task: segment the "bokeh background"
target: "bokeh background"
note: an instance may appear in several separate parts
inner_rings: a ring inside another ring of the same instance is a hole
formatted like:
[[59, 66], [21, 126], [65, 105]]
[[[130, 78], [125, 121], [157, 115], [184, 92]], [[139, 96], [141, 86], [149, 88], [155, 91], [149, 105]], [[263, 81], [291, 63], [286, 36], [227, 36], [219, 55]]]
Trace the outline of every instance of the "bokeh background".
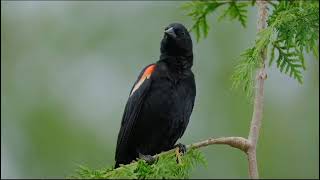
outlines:
[[[140, 71], [144, 66], [158, 60], [160, 44], [165, 26], [173, 22], [180, 22], [191, 28], [192, 21], [180, 7], [184, 2], [152, 2], [148, 1], [134, 2], [130, 1], [62, 2], [1, 1], [1, 178], [63, 178], [73, 173], [79, 163], [96, 169], [113, 165], [116, 140], [124, 107], [130, 90]], [[319, 60], [308, 54], [306, 60], [308, 69], [304, 73], [304, 84], [302, 85], [282, 74], [274, 67], [269, 68], [265, 92], [265, 109], [258, 149], [258, 161], [261, 177], [266, 178], [319, 178]], [[193, 70], [195, 74], [197, 86], [197, 98], [189, 126], [180, 142], [187, 144], [211, 137], [230, 136], [247, 136], [252, 112], [252, 103], [240, 90], [231, 90], [231, 76], [239, 54], [254, 42], [256, 30], [256, 15], [257, 11], [254, 7], [249, 9], [248, 28], [242, 28], [239, 22], [227, 21], [217, 22], [217, 12], [209, 18], [211, 28], [208, 38], [197, 43], [193, 33], [195, 58]], [[190, 175], [194, 178], [248, 178], [246, 156], [238, 150], [229, 147], [216, 145], [202, 149], [208, 161], [208, 167], [196, 167]]]

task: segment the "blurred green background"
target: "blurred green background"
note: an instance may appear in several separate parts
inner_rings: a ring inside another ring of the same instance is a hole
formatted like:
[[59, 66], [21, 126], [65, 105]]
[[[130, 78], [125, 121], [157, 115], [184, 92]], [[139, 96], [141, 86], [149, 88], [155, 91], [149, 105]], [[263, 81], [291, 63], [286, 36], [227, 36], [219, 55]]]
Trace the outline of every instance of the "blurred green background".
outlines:
[[[185, 2], [152, 2], [144, 1], [138, 2], [126, 1], [114, 2], [108, 1], [86, 2], [40, 2], [24, 1], [8, 2], [1, 1], [1, 178], [62, 178], [74, 173], [77, 163], [94, 168], [100, 168], [113, 165], [116, 140], [124, 107], [130, 90], [140, 71], [144, 66], [158, 60], [160, 44], [165, 26], [173, 22], [180, 22], [191, 28], [192, 21], [180, 7]], [[314, 57], [307, 55], [307, 70], [304, 74], [304, 84], [300, 85], [294, 80], [282, 74], [274, 67], [269, 68], [265, 92], [265, 109], [258, 149], [258, 161], [261, 178], [319, 178], [319, 64]], [[247, 28], [242, 28], [239, 22], [225, 21], [217, 22], [218, 13], [209, 17], [211, 28], [208, 38], [196, 44], [194, 35], [194, 70], [197, 86], [197, 98], [189, 126], [180, 142], [187, 144], [211, 137], [230, 136], [247, 136], [252, 112], [252, 105], [241, 91], [231, 89], [231, 76], [239, 54], [254, 42], [256, 30], [256, 9], [252, 7], [249, 11], [249, 20]], [[208, 167], [198, 167], [193, 170], [191, 178], [248, 178], [246, 156], [238, 150], [224, 146], [216, 145], [202, 149], [208, 161]]]

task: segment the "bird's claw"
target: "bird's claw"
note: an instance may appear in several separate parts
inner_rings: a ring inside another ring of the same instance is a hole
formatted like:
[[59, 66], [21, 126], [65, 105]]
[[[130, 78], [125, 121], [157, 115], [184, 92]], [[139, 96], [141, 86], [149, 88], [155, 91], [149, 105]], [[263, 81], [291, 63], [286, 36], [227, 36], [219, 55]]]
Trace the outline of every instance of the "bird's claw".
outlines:
[[186, 145], [179, 143], [175, 145], [174, 148], [178, 148], [180, 153], [185, 154], [187, 150]]

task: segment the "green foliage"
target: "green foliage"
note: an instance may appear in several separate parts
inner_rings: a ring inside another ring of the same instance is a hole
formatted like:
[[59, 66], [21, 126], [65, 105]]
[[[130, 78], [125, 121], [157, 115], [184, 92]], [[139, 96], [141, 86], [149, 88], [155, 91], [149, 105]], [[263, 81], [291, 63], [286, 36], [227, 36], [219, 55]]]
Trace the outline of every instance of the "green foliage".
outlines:
[[280, 70], [280, 71], [285, 73], [302, 83], [302, 70], [305, 70], [306, 68], [303, 55], [304, 51], [308, 52], [312, 51], [315, 56], [318, 56], [317, 49], [317, 41], [319, 37], [319, 1], [311, 1], [307, 2], [303, 1], [280, 1], [275, 7], [273, 13], [268, 20], [268, 25], [274, 29], [275, 33], [274, 32], [275, 40], [271, 44], [271, 52], [272, 54], [269, 63], [271, 66], [275, 58], [275, 51], [277, 51], [279, 55], [276, 61], [277, 66]]
[[228, 7], [219, 18], [220, 20], [226, 17], [228, 17], [232, 20], [236, 19], [240, 22], [243, 27], [246, 27], [247, 19], [247, 11], [246, 7], [251, 3], [245, 2], [236, 2], [236, 0], [233, 0], [228, 3]]
[[218, 7], [226, 3], [224, 2], [219, 2], [215, 0], [211, 1], [195, 1], [189, 2], [183, 5], [183, 8], [190, 11], [188, 14], [189, 17], [190, 15], [195, 22], [191, 29], [191, 30], [195, 31], [196, 35], [197, 41], [199, 41], [203, 34], [204, 37], [208, 37], [207, 36], [209, 29], [209, 27], [207, 21], [207, 16], [211, 13], [215, 11]]
[[157, 161], [153, 164], [149, 165], [143, 160], [138, 160], [137, 162], [126, 165], [116, 169], [111, 168], [113, 167], [99, 170], [92, 170], [87, 167], [79, 166], [79, 168], [76, 172], [76, 175], [70, 177], [73, 178], [81, 178], [79, 179], [88, 178], [106, 178], [137, 179], [148, 179], [150, 178], [155, 179], [159, 179], [188, 178], [190, 170], [197, 164], [206, 164], [205, 158], [200, 151], [195, 149], [191, 148], [181, 158], [180, 165], [176, 161], [176, 157], [174, 152], [167, 153], [160, 155]]
[[253, 48], [250, 48], [240, 55], [240, 63], [236, 65], [236, 70], [233, 75], [232, 77], [234, 81], [233, 86], [233, 87], [237, 87], [241, 85], [244, 91], [248, 93], [247, 94], [249, 97], [252, 93], [253, 80], [252, 79], [254, 72], [257, 66], [255, 59], [258, 58], [257, 49]]
[[[232, 76], [234, 88], [241, 87], [246, 92], [248, 96], [252, 95], [254, 71], [263, 64], [261, 58], [261, 53], [270, 47], [270, 55], [269, 66], [271, 66], [276, 58], [277, 68], [282, 72], [297, 80], [299, 83], [303, 83], [302, 76], [302, 71], [306, 69], [304, 57], [304, 52], [312, 52], [318, 58], [318, 47], [317, 43], [319, 39], [319, 1], [313, 0], [298, 0], [294, 1], [290, 0], [273, 1], [269, 0], [269, 9], [271, 13], [267, 21], [268, 27], [258, 33], [256, 40], [253, 46], [244, 51], [240, 56], [240, 60], [238, 65], [236, 65], [235, 71]], [[228, 8], [223, 13], [219, 19], [227, 17], [239, 20], [242, 26], [246, 27], [247, 15], [247, 6], [256, 4], [256, 0], [246, 2], [231, 0], [229, 1], [194, 1], [186, 5], [187, 9], [191, 11], [188, 15], [192, 17], [195, 22], [192, 28], [196, 33], [197, 40], [201, 39], [201, 29], [205, 38], [208, 33], [208, 22], [201, 22], [206, 20], [206, 16], [211, 13], [223, 4], [227, 4]]]
[[70, 176], [69, 178], [73, 179], [74, 178], [80, 178], [78, 179], [84, 178], [93, 179], [104, 178], [104, 174], [105, 174], [113, 169], [112, 167], [108, 168], [100, 169], [99, 170], [91, 169], [88, 167], [81, 165], [79, 165], [77, 171], [76, 169], [76, 173], [77, 175]]
[[225, 5], [227, 8], [222, 11], [224, 12], [220, 15], [219, 20], [226, 19], [224, 18], [228, 18], [231, 20], [238, 19], [241, 24], [244, 27], [246, 27], [247, 17], [247, 11], [246, 7], [251, 4], [251, 5], [255, 5], [255, 0], [249, 1], [239, 2], [235, 0], [223, 1], [213, 0], [209, 0], [211, 1], [195, 1], [189, 2], [183, 5], [182, 8], [188, 11], [189, 11], [188, 16], [191, 16], [195, 23], [194, 24], [191, 28], [190, 30], [195, 32], [197, 41], [199, 41], [202, 36], [207, 37], [209, 29], [210, 28], [207, 22], [207, 16], [214, 13], [220, 6]]
[[234, 74], [232, 75], [233, 83], [233, 88], [237, 88], [237, 87], [241, 86], [245, 93], [246, 92], [249, 97], [252, 95], [252, 88], [254, 84], [254, 83], [253, 79], [256, 68], [261, 66], [262, 62], [261, 58], [261, 54], [265, 47], [269, 44], [271, 37], [273, 33], [272, 28], [267, 28], [262, 31], [258, 33], [257, 39], [254, 46], [252, 48], [248, 48], [244, 53], [240, 55], [240, 62], [236, 65]]

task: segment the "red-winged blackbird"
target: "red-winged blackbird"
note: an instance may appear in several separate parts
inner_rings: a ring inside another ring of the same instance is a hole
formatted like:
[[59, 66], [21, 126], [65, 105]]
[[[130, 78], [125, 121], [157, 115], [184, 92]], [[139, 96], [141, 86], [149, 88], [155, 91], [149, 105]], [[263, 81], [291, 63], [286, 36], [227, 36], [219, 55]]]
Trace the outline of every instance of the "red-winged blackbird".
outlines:
[[153, 155], [173, 148], [176, 142], [183, 134], [187, 126], [193, 109], [196, 93], [196, 87], [193, 73], [191, 69], [193, 62], [192, 40], [188, 31], [182, 24], [174, 23], [166, 27], [164, 32], [164, 36], [161, 42], [161, 51], [160, 60], [153, 64], [149, 65], [143, 69], [131, 90], [124, 112], [122, 119], [121, 126], [118, 136], [115, 158], [116, 162], [115, 167], [119, 167], [119, 164], [127, 164], [136, 159], [140, 154], [145, 155]]

